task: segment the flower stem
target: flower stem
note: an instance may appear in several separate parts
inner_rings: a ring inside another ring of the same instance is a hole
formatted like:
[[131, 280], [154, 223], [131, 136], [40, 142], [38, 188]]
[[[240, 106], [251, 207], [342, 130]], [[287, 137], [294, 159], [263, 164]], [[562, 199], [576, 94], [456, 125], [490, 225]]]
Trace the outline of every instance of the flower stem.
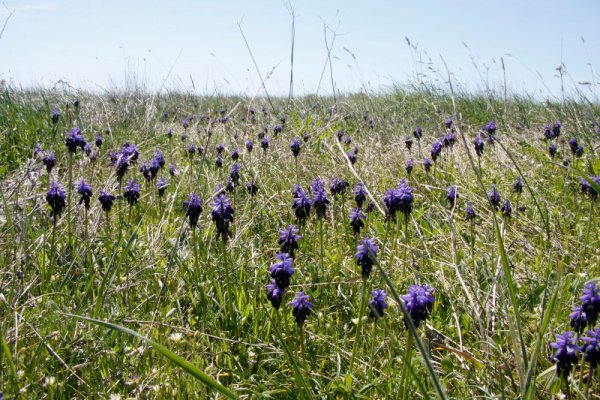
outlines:
[[367, 283], [367, 279], [363, 279], [363, 283], [359, 306], [359, 311], [357, 324], [354, 344], [350, 362], [349, 370], [352, 371], [355, 358], [360, 340], [361, 329], [362, 323], [362, 317], [365, 311], [366, 301]]
[[413, 348], [413, 343], [414, 339], [412, 335], [408, 333], [407, 341], [402, 372], [401, 377], [401, 382], [402, 394], [401, 399], [407, 399], [408, 387], [407, 379], [408, 375], [408, 369], [412, 367], [411, 363]]

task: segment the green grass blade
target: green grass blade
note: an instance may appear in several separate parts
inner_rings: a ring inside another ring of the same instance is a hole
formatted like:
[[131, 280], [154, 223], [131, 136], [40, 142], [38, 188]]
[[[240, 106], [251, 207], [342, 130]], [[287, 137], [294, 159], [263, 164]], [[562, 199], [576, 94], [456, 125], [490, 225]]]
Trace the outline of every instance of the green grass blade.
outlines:
[[160, 344], [132, 330], [119, 325], [113, 324], [108, 322], [77, 315], [69, 314], [64, 314], [70, 317], [99, 326], [105, 327], [113, 330], [133, 336], [147, 343], [165, 357], [211, 389], [216, 391], [228, 398], [233, 399], [237, 399], [236, 395], [224, 386], [203, 372], [194, 365], [178, 356]]

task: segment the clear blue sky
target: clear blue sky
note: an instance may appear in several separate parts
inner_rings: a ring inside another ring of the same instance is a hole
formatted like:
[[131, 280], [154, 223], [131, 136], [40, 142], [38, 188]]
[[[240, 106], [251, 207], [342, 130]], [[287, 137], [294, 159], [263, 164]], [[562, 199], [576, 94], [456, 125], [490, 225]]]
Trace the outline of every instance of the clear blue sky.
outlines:
[[[561, 1], [547, 0], [465, 1], [341, 1], [291, 0], [296, 16], [296, 38], [294, 93], [300, 95], [316, 92], [326, 57], [323, 24], [338, 32], [332, 51], [334, 79], [339, 90], [349, 91], [385, 89], [395, 83], [418, 82], [418, 76], [443, 84], [441, 54], [454, 74], [454, 80], [467, 90], [479, 90], [488, 85], [498, 89], [502, 81], [500, 58], [504, 58], [510, 90], [548, 95], [559, 95], [560, 85], [555, 68], [563, 61], [567, 71], [566, 86], [594, 92], [598, 85], [577, 85], [580, 81], [600, 82], [600, 37], [600, 4], [599, 0]], [[274, 70], [265, 84], [271, 94], [286, 95], [289, 88], [291, 17], [283, 1], [183, 1], [121, 0], [91, 1], [51, 0], [5, 0], [4, 5], [15, 12], [0, 40], [0, 79], [24, 86], [52, 86], [61, 79], [78, 88], [130, 88], [143, 82], [149, 90], [158, 90], [165, 80], [165, 88], [200, 93], [244, 93], [251, 96], [260, 90], [260, 82], [237, 25], [241, 24], [263, 76]], [[332, 92], [328, 68], [319, 93]], [[8, 11], [0, 4], [0, 24], [7, 18]], [[410, 48], [405, 37], [415, 46]]]

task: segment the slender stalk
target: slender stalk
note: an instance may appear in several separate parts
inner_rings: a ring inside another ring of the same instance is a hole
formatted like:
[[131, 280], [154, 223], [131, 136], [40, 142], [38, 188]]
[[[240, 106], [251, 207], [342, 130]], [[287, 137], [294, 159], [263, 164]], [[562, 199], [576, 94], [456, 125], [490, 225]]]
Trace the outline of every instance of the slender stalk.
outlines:
[[361, 329], [362, 325], [362, 317], [365, 311], [366, 303], [367, 281], [364, 277], [363, 282], [362, 289], [359, 306], [359, 311], [355, 339], [349, 367], [349, 370], [352, 371], [355, 357], [356, 355], [360, 340]]
[[404, 362], [401, 377], [401, 384], [402, 392], [401, 399], [407, 399], [408, 389], [408, 384], [407, 380], [408, 374], [408, 369], [412, 367], [411, 362], [413, 350], [413, 343], [414, 339], [410, 331], [408, 334], [406, 347], [405, 352]]
[[67, 236], [68, 246], [70, 250], [72, 237], [71, 216], [71, 204], [72, 180], [72, 173], [73, 157], [73, 153], [69, 151], [68, 161], [67, 166], [68, 179], [67, 196], [67, 214], [66, 212], [68, 232]]
[[371, 378], [373, 374], [373, 370], [375, 350], [376, 336], [376, 332], [378, 317], [375, 317], [373, 323], [371, 338], [371, 344], [370, 359], [369, 363], [370, 367], [370, 372], [369, 377]]

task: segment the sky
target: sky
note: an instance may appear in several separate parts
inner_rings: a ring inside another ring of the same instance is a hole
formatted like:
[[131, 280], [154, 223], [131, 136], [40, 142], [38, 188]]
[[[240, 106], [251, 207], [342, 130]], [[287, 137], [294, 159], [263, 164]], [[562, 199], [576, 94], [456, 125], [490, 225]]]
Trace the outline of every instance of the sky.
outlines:
[[[548, 0], [467, 1], [339, 0], [174, 1], [132, 0], [79, 1], [63, 0], [4, 0], [0, 7], [0, 27], [13, 11], [0, 40], [0, 79], [20, 87], [71, 87], [92, 91], [142, 89], [154, 92], [167, 90], [204, 94], [223, 94], [264, 95], [260, 77], [251, 57], [252, 53], [269, 94], [287, 96], [290, 88], [292, 29], [292, 9], [294, 17], [293, 95], [330, 94], [332, 89], [331, 73], [336, 91], [374, 93], [388, 90], [396, 85], [429, 85], [446, 87], [444, 60], [458, 89], [467, 91], [502, 90], [504, 62], [508, 92], [546, 97], [559, 97], [562, 84], [556, 67], [562, 66], [564, 87], [569, 91], [577, 89], [596, 98], [600, 74], [600, 4], [597, 0], [562, 1]], [[331, 67], [327, 62], [327, 46], [331, 47]], [[245, 43], [242, 32], [246, 37], [251, 54]]]

